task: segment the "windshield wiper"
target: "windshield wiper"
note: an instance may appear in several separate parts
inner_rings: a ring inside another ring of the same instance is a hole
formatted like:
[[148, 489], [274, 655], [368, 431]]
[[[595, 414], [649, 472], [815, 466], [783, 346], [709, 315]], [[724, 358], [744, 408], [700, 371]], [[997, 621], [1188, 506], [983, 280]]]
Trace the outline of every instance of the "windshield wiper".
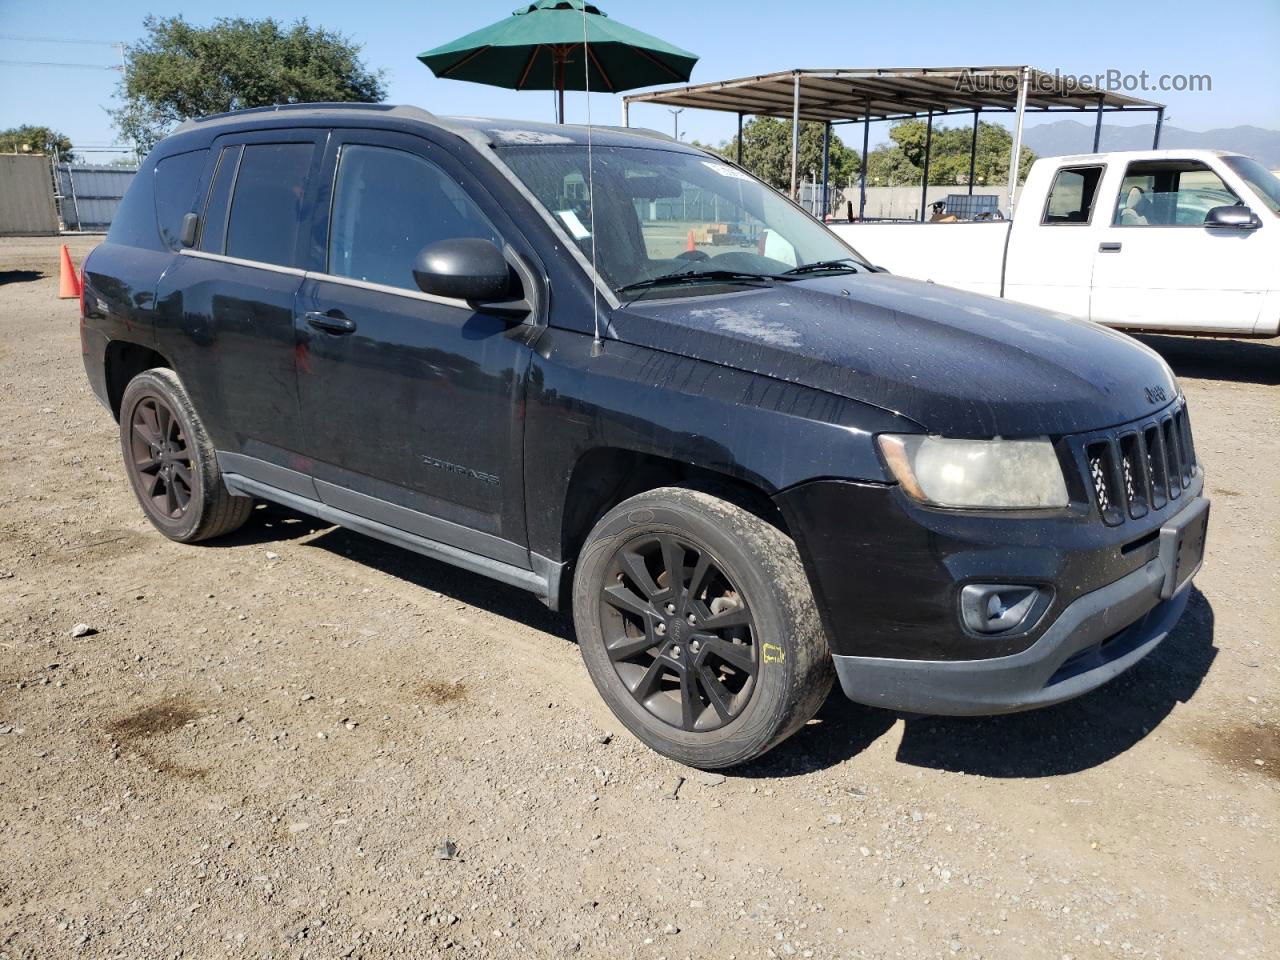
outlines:
[[627, 284], [616, 289], [618, 293], [648, 289], [659, 286], [706, 282], [724, 282], [728, 281], [747, 282], [762, 282], [769, 283], [778, 279], [789, 279], [778, 275], [751, 273], [727, 270], [698, 271], [677, 272]]
[[857, 263], [851, 258], [841, 258], [804, 264], [788, 270], [784, 271], [783, 276], [796, 275], [827, 270], [857, 273], [860, 269], [852, 264]]

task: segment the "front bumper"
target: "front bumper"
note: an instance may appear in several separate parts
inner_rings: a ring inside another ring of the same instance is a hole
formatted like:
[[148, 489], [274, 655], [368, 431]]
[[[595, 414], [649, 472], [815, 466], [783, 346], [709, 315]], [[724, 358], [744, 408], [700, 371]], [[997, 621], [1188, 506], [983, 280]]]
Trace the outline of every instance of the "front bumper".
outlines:
[[1189, 583], [1169, 599], [1160, 599], [1167, 571], [1159, 556], [1123, 578], [1073, 601], [1028, 649], [1013, 655], [981, 660], [911, 660], [854, 656], [834, 656], [835, 667], [845, 695], [856, 702], [913, 713], [952, 715], [990, 715], [1047, 706], [1079, 696], [1109, 681], [1152, 651], [1169, 634], [1185, 609], [1192, 589]]

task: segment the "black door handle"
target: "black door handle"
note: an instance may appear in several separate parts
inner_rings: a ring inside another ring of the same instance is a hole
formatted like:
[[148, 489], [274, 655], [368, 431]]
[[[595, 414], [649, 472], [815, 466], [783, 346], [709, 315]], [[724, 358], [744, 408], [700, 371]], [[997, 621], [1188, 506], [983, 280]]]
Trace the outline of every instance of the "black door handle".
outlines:
[[356, 330], [356, 323], [337, 311], [326, 313], [315, 311], [305, 313], [305, 319], [310, 326], [334, 334], [348, 334]]
[[1120, 252], [1122, 248], [1122, 244], [1119, 242], [1104, 242], [1099, 244], [1099, 252]]

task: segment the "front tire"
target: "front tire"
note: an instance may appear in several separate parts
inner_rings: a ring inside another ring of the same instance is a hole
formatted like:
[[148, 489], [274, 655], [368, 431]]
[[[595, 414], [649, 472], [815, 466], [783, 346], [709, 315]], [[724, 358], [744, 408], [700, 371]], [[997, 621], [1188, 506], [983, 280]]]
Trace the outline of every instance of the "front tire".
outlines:
[[122, 452], [127, 475], [144, 513], [157, 529], [173, 540], [187, 544], [232, 533], [246, 522], [253, 508], [253, 499], [234, 496], [227, 490], [219, 470], [214, 448], [177, 374], [169, 368], [154, 368], [137, 375], [126, 388], [121, 401], [119, 424]]
[[761, 756], [804, 725], [817, 711], [833, 686], [834, 669], [812, 595], [794, 542], [776, 527], [738, 505], [697, 490], [670, 486], [643, 493], [616, 506], [595, 525], [581, 553], [574, 582], [573, 609], [580, 648], [593, 682], [614, 713], [631, 732], [656, 751], [690, 766], [707, 769], [730, 767]]

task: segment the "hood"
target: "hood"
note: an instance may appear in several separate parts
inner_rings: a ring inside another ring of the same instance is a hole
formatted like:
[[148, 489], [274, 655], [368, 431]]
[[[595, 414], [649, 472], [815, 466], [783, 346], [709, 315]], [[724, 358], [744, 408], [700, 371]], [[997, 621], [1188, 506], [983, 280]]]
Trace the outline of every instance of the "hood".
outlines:
[[812, 387], [906, 416], [933, 433], [956, 437], [1027, 436], [1079, 433], [1107, 427], [1143, 417], [1176, 397], [1178, 388], [1167, 366], [1157, 353], [1127, 336], [1085, 320], [938, 285], [879, 273], [817, 278], [719, 295], [634, 302], [613, 314], [612, 332], [623, 341]]

